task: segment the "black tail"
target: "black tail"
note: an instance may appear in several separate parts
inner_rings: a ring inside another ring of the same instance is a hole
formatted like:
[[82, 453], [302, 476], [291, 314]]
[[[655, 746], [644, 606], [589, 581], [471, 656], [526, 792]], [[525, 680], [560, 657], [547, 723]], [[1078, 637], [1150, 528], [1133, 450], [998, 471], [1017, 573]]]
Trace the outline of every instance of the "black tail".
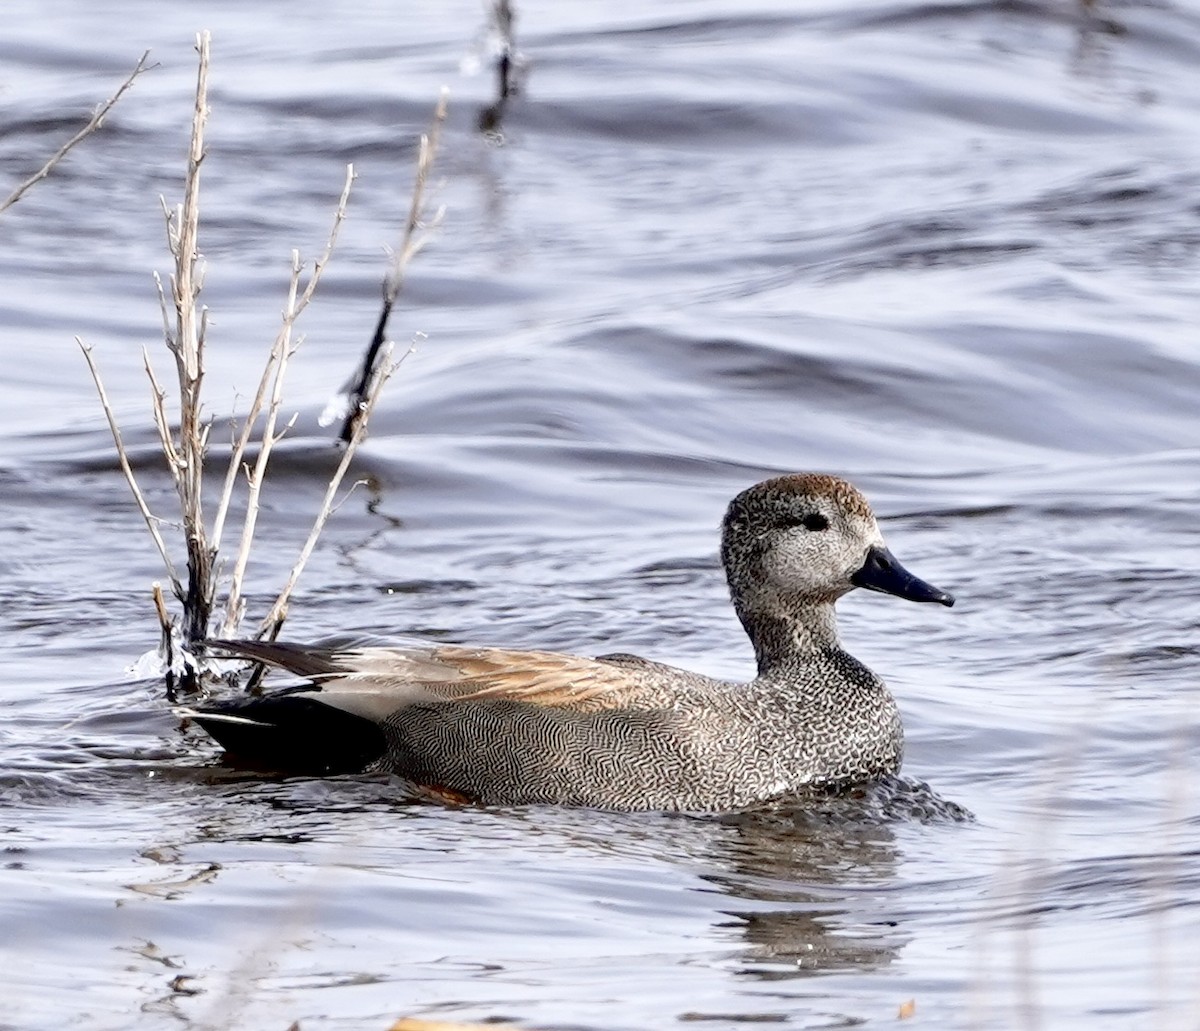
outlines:
[[222, 746], [234, 761], [282, 773], [317, 775], [360, 772], [385, 754], [386, 741], [380, 728], [372, 721], [331, 707], [314, 698], [296, 694], [309, 688], [296, 688], [257, 698], [239, 698], [191, 711], [188, 715]]
[[268, 642], [245, 640], [209, 639], [204, 642], [205, 649], [232, 657], [250, 659], [289, 671], [299, 676], [316, 678], [345, 672], [345, 667], [336, 661], [337, 648], [307, 646], [282, 642]]

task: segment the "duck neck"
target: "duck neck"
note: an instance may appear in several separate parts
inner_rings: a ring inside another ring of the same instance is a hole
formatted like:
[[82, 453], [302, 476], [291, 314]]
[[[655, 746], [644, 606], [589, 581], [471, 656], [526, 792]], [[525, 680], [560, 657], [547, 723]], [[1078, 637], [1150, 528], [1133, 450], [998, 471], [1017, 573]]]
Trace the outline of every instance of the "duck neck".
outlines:
[[760, 677], [786, 665], [809, 658], [813, 655], [839, 646], [834, 606], [832, 602], [807, 599], [773, 599], [773, 604], [737, 605], [737, 613], [754, 648]]

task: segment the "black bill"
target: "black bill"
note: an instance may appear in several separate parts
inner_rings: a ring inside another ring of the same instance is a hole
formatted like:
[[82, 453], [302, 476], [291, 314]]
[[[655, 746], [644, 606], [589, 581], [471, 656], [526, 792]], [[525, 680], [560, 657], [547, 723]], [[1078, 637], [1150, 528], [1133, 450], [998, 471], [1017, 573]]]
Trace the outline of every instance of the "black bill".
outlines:
[[900, 564], [885, 546], [872, 546], [862, 567], [851, 576], [851, 582], [860, 587], [917, 602], [935, 602], [951, 607], [955, 600], [952, 595], [929, 584], [913, 575]]

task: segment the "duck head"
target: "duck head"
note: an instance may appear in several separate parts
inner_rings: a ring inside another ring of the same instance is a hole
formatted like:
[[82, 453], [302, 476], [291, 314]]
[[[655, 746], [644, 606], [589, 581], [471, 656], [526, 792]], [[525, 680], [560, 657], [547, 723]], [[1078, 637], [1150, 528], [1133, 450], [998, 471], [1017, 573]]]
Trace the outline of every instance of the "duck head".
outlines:
[[923, 581], [905, 569], [888, 550], [871, 509], [862, 494], [845, 480], [821, 474], [799, 474], [768, 479], [736, 495], [727, 510], [722, 529], [722, 555], [733, 603], [763, 665], [766, 652], [808, 650], [837, 644], [832, 603], [856, 587], [890, 594], [913, 601], [953, 605], [954, 596]]

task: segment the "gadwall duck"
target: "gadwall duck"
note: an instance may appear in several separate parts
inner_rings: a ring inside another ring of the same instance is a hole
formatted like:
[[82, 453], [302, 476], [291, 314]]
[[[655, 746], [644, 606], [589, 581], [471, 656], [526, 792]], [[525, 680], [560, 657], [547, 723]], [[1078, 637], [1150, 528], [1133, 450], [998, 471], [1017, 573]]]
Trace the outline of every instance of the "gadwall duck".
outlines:
[[908, 573], [890, 553], [864, 496], [844, 479], [804, 473], [762, 481], [733, 498], [723, 521], [721, 554], [735, 610], [755, 650], [758, 676], [746, 684], [720, 680], [627, 654], [586, 657], [557, 653], [441, 645], [331, 649], [280, 643], [212, 641], [213, 652], [256, 660], [306, 678], [308, 683], [261, 697], [244, 697], [190, 713], [229, 753], [281, 771], [316, 773], [387, 771], [447, 799], [488, 804], [559, 804], [621, 810], [719, 811], [740, 808], [817, 786], [859, 782], [895, 773], [901, 762], [904, 735], [895, 702], [881, 679], [841, 648], [833, 603], [855, 587], [951, 606], [953, 597]]

